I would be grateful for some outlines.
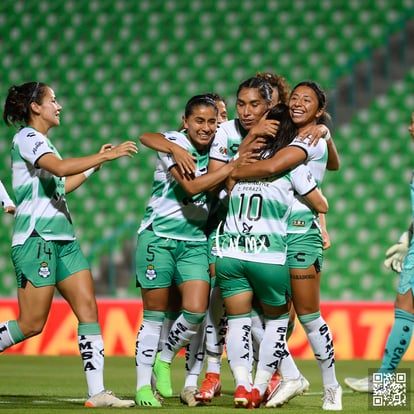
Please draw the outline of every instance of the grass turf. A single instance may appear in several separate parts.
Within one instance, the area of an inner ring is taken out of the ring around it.
[[[66,356],[62,357],[1,355],[0,360],[0,414],[15,413],[43,413],[63,412],[69,414],[91,409],[94,414],[107,413],[109,409],[113,413],[124,413],[126,409],[88,408],[82,407],[86,397],[86,385],[80,358],[75,356]],[[137,407],[131,409],[143,414],[156,411],[171,413],[187,412],[226,414],[235,412],[233,405],[233,380],[226,360],[223,361],[222,378],[223,392],[221,398],[216,398],[208,405],[196,407],[186,407],[179,401],[179,393],[184,381],[184,358],[178,357],[172,365],[172,373],[175,397],[165,400],[162,408],[149,408]],[[259,408],[255,412],[281,410],[289,414],[302,413],[306,410],[311,413],[322,412],[321,405],[322,389],[320,373],[315,361],[297,360],[298,367],[311,384],[309,393],[295,398],[281,408],[273,409]],[[369,368],[377,368],[380,361],[370,361],[357,360],[353,361],[338,361],[336,365],[337,376],[343,388],[343,413],[353,413],[370,412],[369,401],[370,395],[355,393],[346,388],[342,380],[348,376],[363,377],[367,375]],[[107,357],[105,364],[105,386],[122,398],[134,399],[136,380],[134,359],[129,357]],[[401,368],[410,368],[412,362],[401,363]],[[384,412],[396,412],[387,408]],[[411,372],[411,384],[413,377],[413,372]],[[408,397],[412,397],[412,390]],[[204,376],[203,372],[199,382]]]

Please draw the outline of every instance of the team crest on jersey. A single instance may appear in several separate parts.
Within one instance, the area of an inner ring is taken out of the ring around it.
[[[146,274],[146,278],[149,280],[154,280],[157,276],[155,269],[153,265],[148,265],[147,267]]]
[[[38,274],[43,278],[45,278],[49,277],[51,273],[49,267],[48,268],[48,263],[44,262],[43,261],[40,265]]]
[[[219,151],[221,154],[226,155],[228,154],[227,148],[225,147],[221,147],[220,146]]]

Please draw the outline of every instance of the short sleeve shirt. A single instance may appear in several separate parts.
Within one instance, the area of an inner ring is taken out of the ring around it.
[[[12,182],[16,203],[16,210],[12,245],[22,245],[34,230],[45,240],[74,240],[75,236],[72,221],[66,201],[65,190],[65,178],[58,177],[49,172],[38,167],[37,162],[40,157],[48,153],[52,153],[61,158],[59,153],[48,138],[31,127],[24,127],[14,136],[11,154],[12,160]]]

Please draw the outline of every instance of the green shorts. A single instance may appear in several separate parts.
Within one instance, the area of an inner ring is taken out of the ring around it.
[[[216,266],[216,281],[221,290],[223,298],[230,297],[237,294],[248,291],[253,291],[259,300],[261,302],[271,306],[280,306],[287,303],[287,299],[291,294],[289,269],[287,265],[266,264],[224,257],[217,257]]]
[[[323,243],[320,229],[311,227],[307,232],[302,234],[298,233],[287,233],[287,240],[288,249],[287,254],[287,261],[289,268],[301,268],[305,269],[315,264],[317,271],[322,271],[323,255]]]
[[[25,286],[28,279],[35,287],[50,286],[54,286],[68,277],[73,274],[86,269],[90,269],[88,262],[82,252],[79,244],[77,240],[71,241],[46,241],[40,237],[29,237],[24,244],[12,247],[12,259],[15,269],[18,287],[21,288]]]
[[[145,230],[139,234],[136,252],[136,283],[137,287],[148,288],[163,288],[168,287],[174,284],[177,286],[186,281],[195,280],[202,280],[210,283],[209,267],[207,257],[207,241],[185,241],[167,238],[157,237],[152,230]]]

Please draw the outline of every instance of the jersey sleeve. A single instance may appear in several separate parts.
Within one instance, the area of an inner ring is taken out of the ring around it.
[[[305,196],[317,187],[317,184],[308,166],[304,164],[302,164],[291,171],[291,177],[293,189],[301,196]]]
[[[228,134],[224,127],[217,128],[216,134],[211,145],[209,155],[210,159],[221,161],[227,163],[229,159],[227,144],[227,140]]]
[[[183,133],[176,131],[168,131],[162,133],[166,139],[188,150],[189,148],[189,141]],[[173,166],[177,164],[172,154],[162,152],[158,152],[158,156],[161,162],[167,170],[171,169]]]
[[[37,162],[40,158],[42,156],[48,153],[54,153],[53,149],[49,145],[48,141],[46,137],[35,130],[29,129],[27,133],[20,136],[18,140],[19,151],[22,158],[37,168]]]
[[[295,138],[288,146],[294,146],[302,148],[306,154],[306,162],[322,158],[326,147],[326,143],[325,139],[319,139],[317,146],[313,145],[314,144],[309,145],[309,138],[305,138],[303,141],[299,138]]]

